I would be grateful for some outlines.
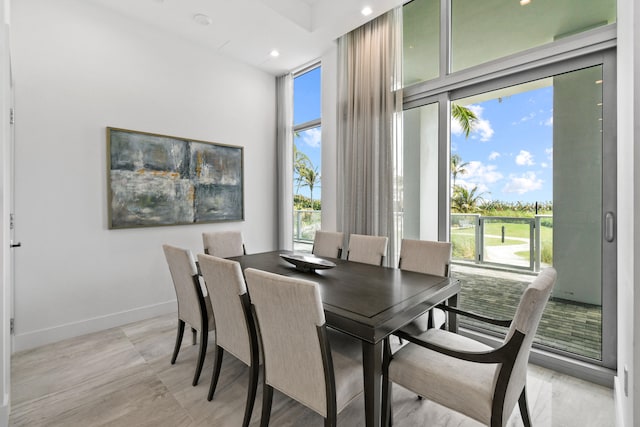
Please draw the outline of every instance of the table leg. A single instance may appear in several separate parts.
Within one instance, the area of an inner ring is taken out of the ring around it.
[[[456,313],[448,312],[448,330],[457,334],[458,330],[457,317]],[[448,299],[447,302],[448,305],[453,307],[457,307],[457,304],[458,294],[455,294]]]
[[[382,385],[382,351],[383,343],[373,344],[362,341],[363,365],[364,390],[365,406],[365,419],[367,427],[377,427],[381,426]]]

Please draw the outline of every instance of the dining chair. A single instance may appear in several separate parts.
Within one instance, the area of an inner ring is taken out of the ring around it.
[[[246,249],[243,240],[242,235],[240,231],[219,231],[215,232],[206,232],[202,233],[204,250],[205,254],[211,255],[222,258],[226,258],[244,255],[246,254]]]
[[[259,366],[259,347],[257,333],[251,310],[251,306],[245,282],[239,262],[203,254],[199,254],[197,258],[205,285],[211,298],[216,327],[216,350],[212,376],[208,396],[210,402],[213,398],[219,377],[225,350],[250,367],[250,373],[243,425],[245,427],[249,425],[253,409],[257,389]]]
[[[317,230],[315,233],[314,241],[312,249],[312,254],[322,257],[341,258],[343,245],[344,233],[340,232],[334,232]]]
[[[524,291],[512,320],[496,320],[447,306],[442,308],[474,319],[509,328],[502,345],[495,349],[470,338],[440,329],[430,329],[419,337],[403,333],[398,334],[409,343],[391,355],[388,337],[384,343],[383,382],[383,425],[391,425],[391,381],[426,398],[492,427],[504,427],[517,402],[525,426],[532,426],[527,405],[526,386],[527,367],[531,345],[544,309],[549,298],[557,276],[556,270],[551,267],[543,270]]]
[[[331,351],[318,284],[307,280],[284,276],[250,268],[244,271],[248,289],[255,312],[263,350],[264,375],[261,426],[265,427],[269,424],[274,388],[324,417],[326,426],[335,426],[338,413],[363,392],[362,365],[340,353]]]
[[[402,239],[399,261],[399,269],[444,277],[450,276],[450,269],[452,250],[452,246],[450,242],[429,241],[425,240]],[[445,313],[442,309],[434,308],[428,312],[417,318],[400,330],[414,335],[418,335],[433,327],[438,328],[445,324],[446,317]]]
[[[375,265],[382,265],[387,251],[388,238],[385,236],[373,236],[357,234],[351,234],[349,238],[347,257],[347,260]]]
[[[176,341],[172,357],[171,364],[175,364],[182,342],[185,324],[189,324],[192,330],[195,344],[196,331],[200,332],[200,344],[199,353],[192,385],[197,385],[206,354],[209,332],[215,330],[215,324],[212,312],[211,301],[208,294],[203,291],[196,265],[190,250],[164,244],[163,248],[173,282],[178,304],[178,327]]]

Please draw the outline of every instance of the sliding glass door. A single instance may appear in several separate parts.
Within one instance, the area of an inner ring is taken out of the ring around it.
[[[615,277],[605,272],[615,270],[615,250],[613,230],[614,205],[603,196],[615,192],[615,139],[604,139],[605,121],[616,119],[603,113],[604,87],[613,81],[605,82],[602,64],[454,100],[454,104],[469,110],[473,115],[471,133],[465,137],[458,119],[453,116],[451,126],[451,199],[450,234],[456,262],[453,271],[464,279],[465,285],[461,299],[461,306],[496,317],[512,315],[522,290],[542,267],[553,266],[558,270],[558,281],[538,332],[537,343],[545,347],[585,359],[601,362],[607,358],[603,353],[603,340],[605,336],[611,340],[614,329],[607,330],[603,315],[607,290],[615,286]],[[476,328],[481,326],[469,321],[467,327]],[[612,166],[605,171],[604,164]]]
[[[616,327],[616,251],[615,234],[616,182],[615,85],[614,54],[609,52],[538,69],[453,91],[406,105],[403,117],[403,159],[402,237],[409,238],[452,241],[453,245],[453,275],[461,279],[463,285],[459,303],[463,308],[493,317],[510,318],[514,312],[522,291],[541,269],[552,265],[558,270],[558,281],[539,328],[535,345],[551,352],[611,368],[615,367]],[[462,326],[469,330],[500,336],[506,331],[467,320]]]

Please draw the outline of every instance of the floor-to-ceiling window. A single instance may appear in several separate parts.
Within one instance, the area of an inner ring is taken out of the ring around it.
[[[294,74],[294,118],[293,161],[294,221],[293,228],[294,248],[301,251],[310,250],[315,235],[315,231],[321,227],[321,93],[321,68],[319,63]]]
[[[523,288],[541,268],[551,264],[558,270],[559,280],[536,337],[536,345],[551,352],[611,368],[615,368],[615,174],[615,28],[615,1],[533,0],[528,1],[416,0],[404,5],[404,89],[403,144],[404,149],[402,227],[404,237],[452,241],[454,248],[453,274],[464,280],[460,305],[496,317],[512,316]],[[470,330],[480,327],[470,322],[463,325]],[[504,332],[496,329],[482,332],[499,335]]]

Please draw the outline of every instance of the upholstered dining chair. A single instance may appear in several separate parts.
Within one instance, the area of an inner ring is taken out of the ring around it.
[[[205,285],[211,298],[216,327],[216,351],[212,377],[207,400],[212,400],[217,385],[225,351],[231,354],[250,367],[250,374],[243,426],[248,426],[250,422],[257,390],[259,366],[259,347],[257,333],[251,310],[251,306],[240,264],[237,262],[199,253],[197,258]]]
[[[222,258],[226,258],[240,256],[246,254],[246,249],[244,244],[242,234],[240,231],[220,231],[216,232],[205,232],[202,234],[204,250],[205,254],[211,255]]]
[[[274,389],[301,403],[325,418],[325,426],[335,426],[338,413],[363,392],[362,365],[339,353],[331,351],[319,289],[317,283],[249,268],[244,271],[262,341],[264,373],[261,426],[266,427],[269,423]]]
[[[190,326],[194,335],[194,345],[196,332],[200,332],[200,344],[199,353],[192,385],[197,385],[206,354],[209,332],[214,330],[215,326],[210,298],[202,289],[196,265],[190,250],[164,244],[163,248],[175,289],[178,306],[178,327],[176,341],[172,357],[171,364],[175,364],[180,349],[186,323]]]
[[[391,355],[388,338],[384,342],[385,353],[383,367],[383,425],[391,425],[391,381],[426,398],[492,427],[504,427],[517,402],[525,426],[532,426],[527,405],[526,386],[527,366],[532,342],[544,309],[549,298],[557,276],[556,270],[550,267],[543,270],[525,290],[517,307],[513,320],[505,321],[491,319],[446,306],[442,307],[456,313],[493,324],[510,327],[502,344],[495,349],[472,339],[440,329],[430,329],[419,337],[401,333],[399,335],[410,343]]]
[[[317,230],[315,234],[314,241],[312,249],[312,253],[317,256],[335,258],[341,258],[343,245],[344,233],[340,232],[334,232]]]
[[[406,239],[402,239],[399,261],[399,269],[404,270],[445,277],[450,276],[450,269],[452,250],[452,246],[450,242],[446,242]],[[432,327],[439,328],[445,323],[445,312],[441,309],[435,308],[415,319],[400,330],[417,336]]]
[[[376,265],[382,265],[387,252],[388,237],[384,236],[373,236],[357,234],[351,234],[349,238],[347,257],[347,260]]]

